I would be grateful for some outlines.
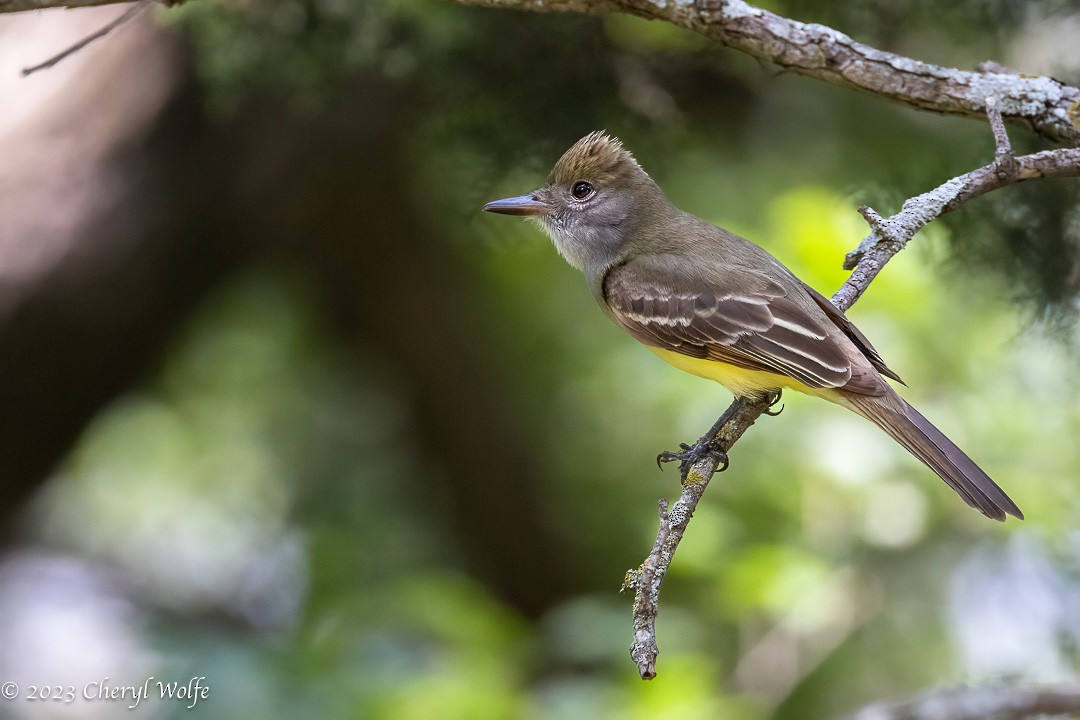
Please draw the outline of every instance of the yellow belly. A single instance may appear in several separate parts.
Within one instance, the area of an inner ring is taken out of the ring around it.
[[[738,396],[758,397],[765,393],[779,389],[791,389],[811,395],[822,396],[821,391],[792,378],[775,373],[746,369],[718,361],[690,357],[676,352],[655,347],[646,347],[667,363],[681,370],[722,384]]]

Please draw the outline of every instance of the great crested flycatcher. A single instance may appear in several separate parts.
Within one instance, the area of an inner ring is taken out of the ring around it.
[[[787,387],[841,405],[870,420],[935,472],[971,506],[995,520],[1024,516],[1010,498],[960,449],[892,389],[883,376],[899,381],[864,335],[829,300],[803,282],[765,250],[732,233],[675,208],[622,144],[603,132],[594,132],[574,144],[555,165],[544,186],[527,195],[490,202],[482,209],[496,213],[525,216],[538,221],[569,264],[584,272],[599,304],[615,322],[662,359],[681,370],[721,383],[738,396],[760,397]]]

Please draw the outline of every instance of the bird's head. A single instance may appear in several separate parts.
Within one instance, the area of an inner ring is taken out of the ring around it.
[[[538,221],[549,235],[558,250],[574,268],[588,272],[599,272],[619,259],[629,241],[638,234],[642,224],[655,216],[666,204],[663,194],[619,140],[599,131],[584,137],[567,150],[554,167],[545,185],[526,195],[489,202],[482,209],[496,213],[525,216]]]

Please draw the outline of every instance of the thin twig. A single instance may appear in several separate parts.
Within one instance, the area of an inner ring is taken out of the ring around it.
[[[656,677],[655,663],[658,653],[655,637],[654,625],[657,613],[658,585],[664,574],[660,564],[660,556],[670,534],[670,516],[668,512],[668,501],[662,498],[658,501],[659,509],[659,528],[653,548],[646,560],[639,568],[628,572],[624,581],[623,590],[635,589],[634,613],[634,632],[635,640],[630,649],[631,656],[638,668],[642,679],[652,679]],[[657,591],[652,591],[655,584]]]
[[[156,0],[139,0],[121,15],[97,31],[87,36],[60,53],[35,66],[24,68],[21,72],[24,77],[41,70],[50,68],[95,41],[105,36],[117,28],[136,17],[152,5]]]
[[[990,96],[985,100],[986,110],[995,141],[996,155],[999,158],[1006,155],[1010,156],[1014,155],[1011,145],[998,104],[996,97]]]
[[[645,563],[636,571],[629,573],[624,587],[633,587],[635,591],[634,612],[634,641],[630,648],[630,653],[642,679],[649,680],[656,677],[656,659],[659,653],[655,630],[655,622],[658,611],[659,590],[672,559],[700,499],[717,469],[717,457],[710,455],[698,461],[689,471],[679,498],[668,512],[662,514],[660,528],[653,549]],[[736,400],[729,412],[739,404]],[[769,408],[766,401],[762,409]]]
[[[992,163],[947,181],[933,190],[906,201],[900,212],[879,222],[869,222],[872,232],[845,259],[844,268],[854,271],[831,300],[845,312],[862,294],[887,262],[920,230],[933,220],[958,208],[967,201],[996,189],[1036,178],[1065,177],[1080,177],[1080,148],[1063,148],[1017,157],[1006,155],[1002,161],[996,160]]]
[[[1014,179],[1019,169],[1015,154],[1011,145],[999,107],[996,97],[992,96],[986,98],[986,110],[995,141],[995,158],[994,165],[996,174],[1000,176],[1007,182]]]
[[[36,11],[48,9],[71,9],[109,4],[125,4],[132,0],[0,0],[0,14]]]
[[[885,225],[885,220],[874,210],[868,206],[858,206],[857,210],[871,228],[873,230],[884,236],[888,234]]]

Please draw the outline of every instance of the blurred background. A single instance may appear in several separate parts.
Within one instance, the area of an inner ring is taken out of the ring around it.
[[[1000,191],[927,228],[887,269],[850,314],[910,386],[903,394],[968,451],[1017,501],[1029,519],[1001,525],[985,520],[869,424],[824,403],[787,396],[782,416],[764,419],[734,449],[731,469],[716,477],[671,568],[661,597],[659,679],[643,684],[628,657],[631,598],[618,592],[625,571],[643,561],[656,534],[656,498],[678,495],[677,472],[656,470],[655,454],[699,437],[731,400],[725,390],[667,367],[612,325],[535,226],[478,211],[484,201],[531,191],[572,141],[600,127],[621,137],[676,204],[759,242],[826,295],[842,283],[841,259],[866,233],[857,205],[892,214],[903,200],[991,160],[993,141],[986,123],[921,113],[783,72],[658,22],[476,9],[432,0],[223,0],[151,12],[46,72],[18,75],[119,15],[121,6],[0,16],[0,518],[0,680],[29,685],[130,685],[204,677],[211,696],[197,705],[149,700],[134,711],[146,717],[267,718],[805,718],[838,716],[871,702],[941,685],[1073,679],[1080,642],[1080,466],[1076,312],[1080,280],[1080,180],[1046,181]],[[969,68],[986,59],[1080,83],[1080,14],[1073,2],[776,1],[769,8],[923,60]],[[116,717],[127,703],[0,701],[3,718]],[[1021,152],[1046,148],[1036,137],[1011,131]]]

